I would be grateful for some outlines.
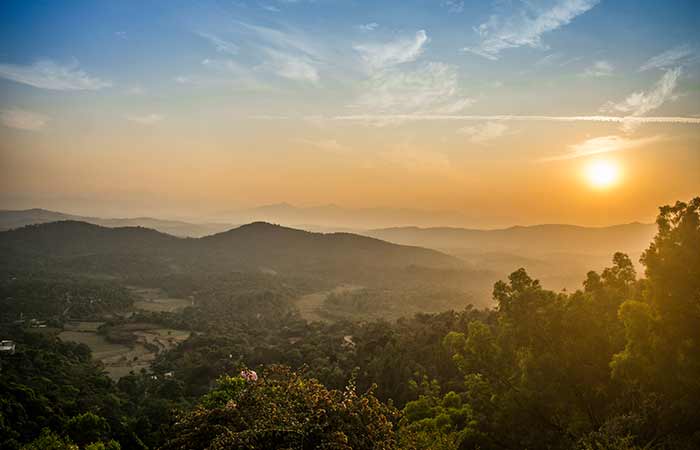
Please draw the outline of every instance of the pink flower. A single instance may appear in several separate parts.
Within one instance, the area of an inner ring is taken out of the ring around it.
[[[252,370],[246,369],[241,371],[240,376],[244,379],[248,381],[256,381],[258,380],[258,376],[256,372]]]

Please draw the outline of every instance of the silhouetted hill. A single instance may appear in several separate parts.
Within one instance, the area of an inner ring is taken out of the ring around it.
[[[374,238],[344,233],[326,234],[308,232],[264,223],[254,223],[203,238],[180,238],[141,227],[108,228],[77,221],[62,221],[29,226],[0,233],[0,248],[6,269],[15,264],[33,264],[43,267],[50,265],[67,267],[75,271],[111,274],[133,274],[142,271],[159,274],[170,272],[197,271],[217,272],[228,271],[254,271],[265,270],[289,274],[313,273],[322,274],[357,274],[417,266],[434,269],[457,268],[462,264],[457,258],[432,250],[388,243]]]
[[[166,250],[179,244],[182,239],[154,230],[141,227],[132,227],[110,228],[79,221],[65,220],[28,226],[0,233],[0,246],[22,252],[30,252],[38,254],[64,257],[100,253],[115,253],[146,252],[156,250]]]
[[[153,229],[176,236],[187,237],[200,237],[229,229],[232,225],[217,223],[192,223],[180,221],[159,219],[148,217],[124,218],[105,218],[82,216],[69,214],[37,208],[25,210],[0,210],[0,231],[14,229],[29,225],[68,220],[85,222],[106,227],[128,227],[139,226]]]
[[[286,261],[293,265],[315,264],[342,265],[348,264],[370,267],[404,267],[414,265],[429,267],[457,267],[460,263],[457,259],[433,250],[417,247],[397,245],[374,238],[347,233],[315,233],[262,222],[256,222],[222,233],[201,238],[199,244],[209,252],[225,258],[232,248],[235,253],[245,257],[248,263],[255,261],[258,265],[276,265]]]

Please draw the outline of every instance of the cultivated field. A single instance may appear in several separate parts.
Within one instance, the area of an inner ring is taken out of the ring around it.
[[[193,306],[193,302],[189,299],[168,297],[167,294],[160,289],[154,288],[130,287],[130,290],[141,299],[134,302],[134,309],[153,312],[176,312],[189,306]]]
[[[106,336],[97,333],[97,329],[103,322],[76,322],[68,325],[65,330],[58,334],[63,341],[72,341],[85,344],[91,349],[94,359],[101,361],[110,377],[116,380],[132,371],[137,372],[143,369],[148,369],[158,354],[171,349],[187,339],[191,333],[187,331],[165,328],[155,324],[143,323],[131,323],[118,326],[111,329],[110,334],[125,334],[133,337],[131,345],[110,342]]]

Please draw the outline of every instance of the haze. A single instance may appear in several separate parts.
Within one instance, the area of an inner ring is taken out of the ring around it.
[[[425,224],[488,227],[544,223],[602,225],[653,220],[658,205],[679,198],[689,198],[700,189],[699,113],[698,5],[680,1],[676,7],[657,7],[656,2],[596,2],[571,2],[551,12],[548,5],[448,2],[411,2],[409,6],[337,2],[284,2],[280,5],[227,2],[114,2],[107,6],[90,2],[51,3],[29,6],[24,2],[3,2],[0,38],[0,208],[9,209],[40,207],[77,214],[116,217],[155,216],[201,220],[220,218],[222,212],[285,202],[304,207],[334,204],[346,208],[384,208],[455,212],[460,219],[436,220]],[[602,158],[618,165],[621,179],[604,190],[592,185],[584,174],[587,163]],[[557,12],[548,25],[539,27],[535,19]]]

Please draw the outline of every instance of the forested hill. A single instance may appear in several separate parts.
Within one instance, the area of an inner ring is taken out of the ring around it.
[[[62,221],[29,226],[0,233],[0,250],[4,255],[3,264],[62,264],[80,271],[108,272],[129,271],[129,264],[136,271],[144,270],[154,272],[193,270],[218,271],[245,270],[267,270],[291,273],[314,269],[337,270],[363,269],[368,270],[394,269],[415,266],[430,268],[458,268],[461,260],[433,250],[388,243],[374,238],[344,233],[323,234],[303,231],[260,222],[254,223],[203,238],[179,238],[149,229],[137,227],[107,228],[79,221]]]
[[[369,230],[366,235],[401,244],[426,246],[431,248],[450,249],[470,249],[480,251],[508,251],[520,254],[571,253],[600,253],[608,255],[618,251],[634,254],[641,252],[652,238],[655,232],[654,224],[630,223],[605,227],[587,227],[571,225],[548,224],[529,226],[517,226],[504,229],[484,230],[461,228],[438,227],[432,228],[400,227]]]
[[[320,233],[304,231],[263,222],[256,222],[222,233],[205,237],[199,240],[199,244],[209,252],[224,253],[234,249],[241,255],[245,255],[248,261],[254,260],[264,264],[277,260],[291,260],[295,263],[300,263],[305,259],[324,261],[331,263],[343,262],[368,266],[404,267],[413,265],[437,268],[454,268],[461,265],[458,259],[433,250],[419,247],[394,244],[374,238],[348,233]]]

